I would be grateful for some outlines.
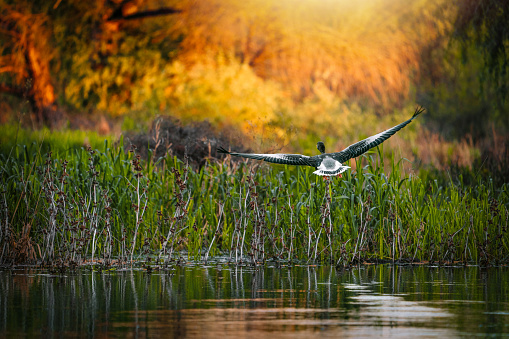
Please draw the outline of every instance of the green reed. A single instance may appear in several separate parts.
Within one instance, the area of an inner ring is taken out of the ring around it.
[[[175,260],[204,260],[217,255],[229,256],[232,262],[262,263],[266,260],[325,262],[341,266],[378,261],[456,263],[489,265],[506,264],[509,260],[508,210],[509,200],[507,183],[496,187],[492,180],[479,178],[476,184],[468,186],[451,182],[441,183],[425,173],[421,177],[404,173],[401,161],[390,160],[392,170],[385,174],[382,152],[355,159],[359,172],[349,171],[341,178],[324,179],[313,175],[311,168],[267,166],[254,162],[213,162],[195,170],[175,157],[141,160],[135,149],[112,146],[105,142],[101,149],[84,148],[42,153],[38,144],[18,146],[8,155],[0,155],[1,194],[0,199],[0,263],[36,263],[67,266],[92,262],[104,265],[125,265],[140,259],[166,265]]]

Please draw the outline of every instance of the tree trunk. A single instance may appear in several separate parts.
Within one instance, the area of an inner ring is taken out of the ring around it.
[[[36,121],[40,124],[46,124],[52,127],[57,127],[61,122],[63,115],[57,108],[54,88],[51,82],[51,75],[49,67],[49,60],[42,58],[39,50],[34,45],[32,39],[29,39],[25,53],[25,57],[28,69],[27,88],[27,95],[34,115],[35,113]]]

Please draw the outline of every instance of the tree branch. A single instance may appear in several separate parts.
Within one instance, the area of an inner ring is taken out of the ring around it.
[[[4,84],[0,84],[0,93],[5,93],[10,94],[21,98],[25,95],[24,94],[23,90],[17,87],[11,87]]]
[[[150,10],[136,13],[125,16],[122,15],[122,11],[120,10],[115,11],[107,20],[108,21],[132,20],[145,18],[148,17],[152,17],[172,14],[181,13],[182,11],[177,9],[164,7],[166,8],[162,8],[155,10]]]

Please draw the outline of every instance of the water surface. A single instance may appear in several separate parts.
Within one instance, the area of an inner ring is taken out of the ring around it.
[[[167,271],[123,270],[96,272],[86,268],[73,273],[51,274],[40,270],[22,269],[0,271],[0,337],[10,336],[157,337],[285,338],[334,337],[436,337],[509,336],[509,268],[480,269],[476,267],[405,267],[388,265],[366,266],[344,271],[340,271],[324,266],[306,266],[278,267],[268,264],[264,267],[237,266],[218,263],[211,266],[188,264]]]

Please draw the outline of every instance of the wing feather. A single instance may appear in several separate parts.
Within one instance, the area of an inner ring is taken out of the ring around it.
[[[297,154],[264,154],[248,153],[244,153],[230,152],[223,148],[224,147],[220,147],[216,150],[220,153],[224,153],[232,155],[251,159],[262,160],[267,162],[280,164],[297,165],[310,166],[317,167],[313,158],[308,156]]]
[[[333,153],[330,156],[335,159],[342,163],[352,158],[359,156],[364,153],[370,149],[379,145],[396,133],[398,131],[406,126],[414,119],[425,110],[421,107],[417,107],[417,108],[414,114],[410,119],[391,128],[387,130],[365,139],[351,145],[339,152]]]

